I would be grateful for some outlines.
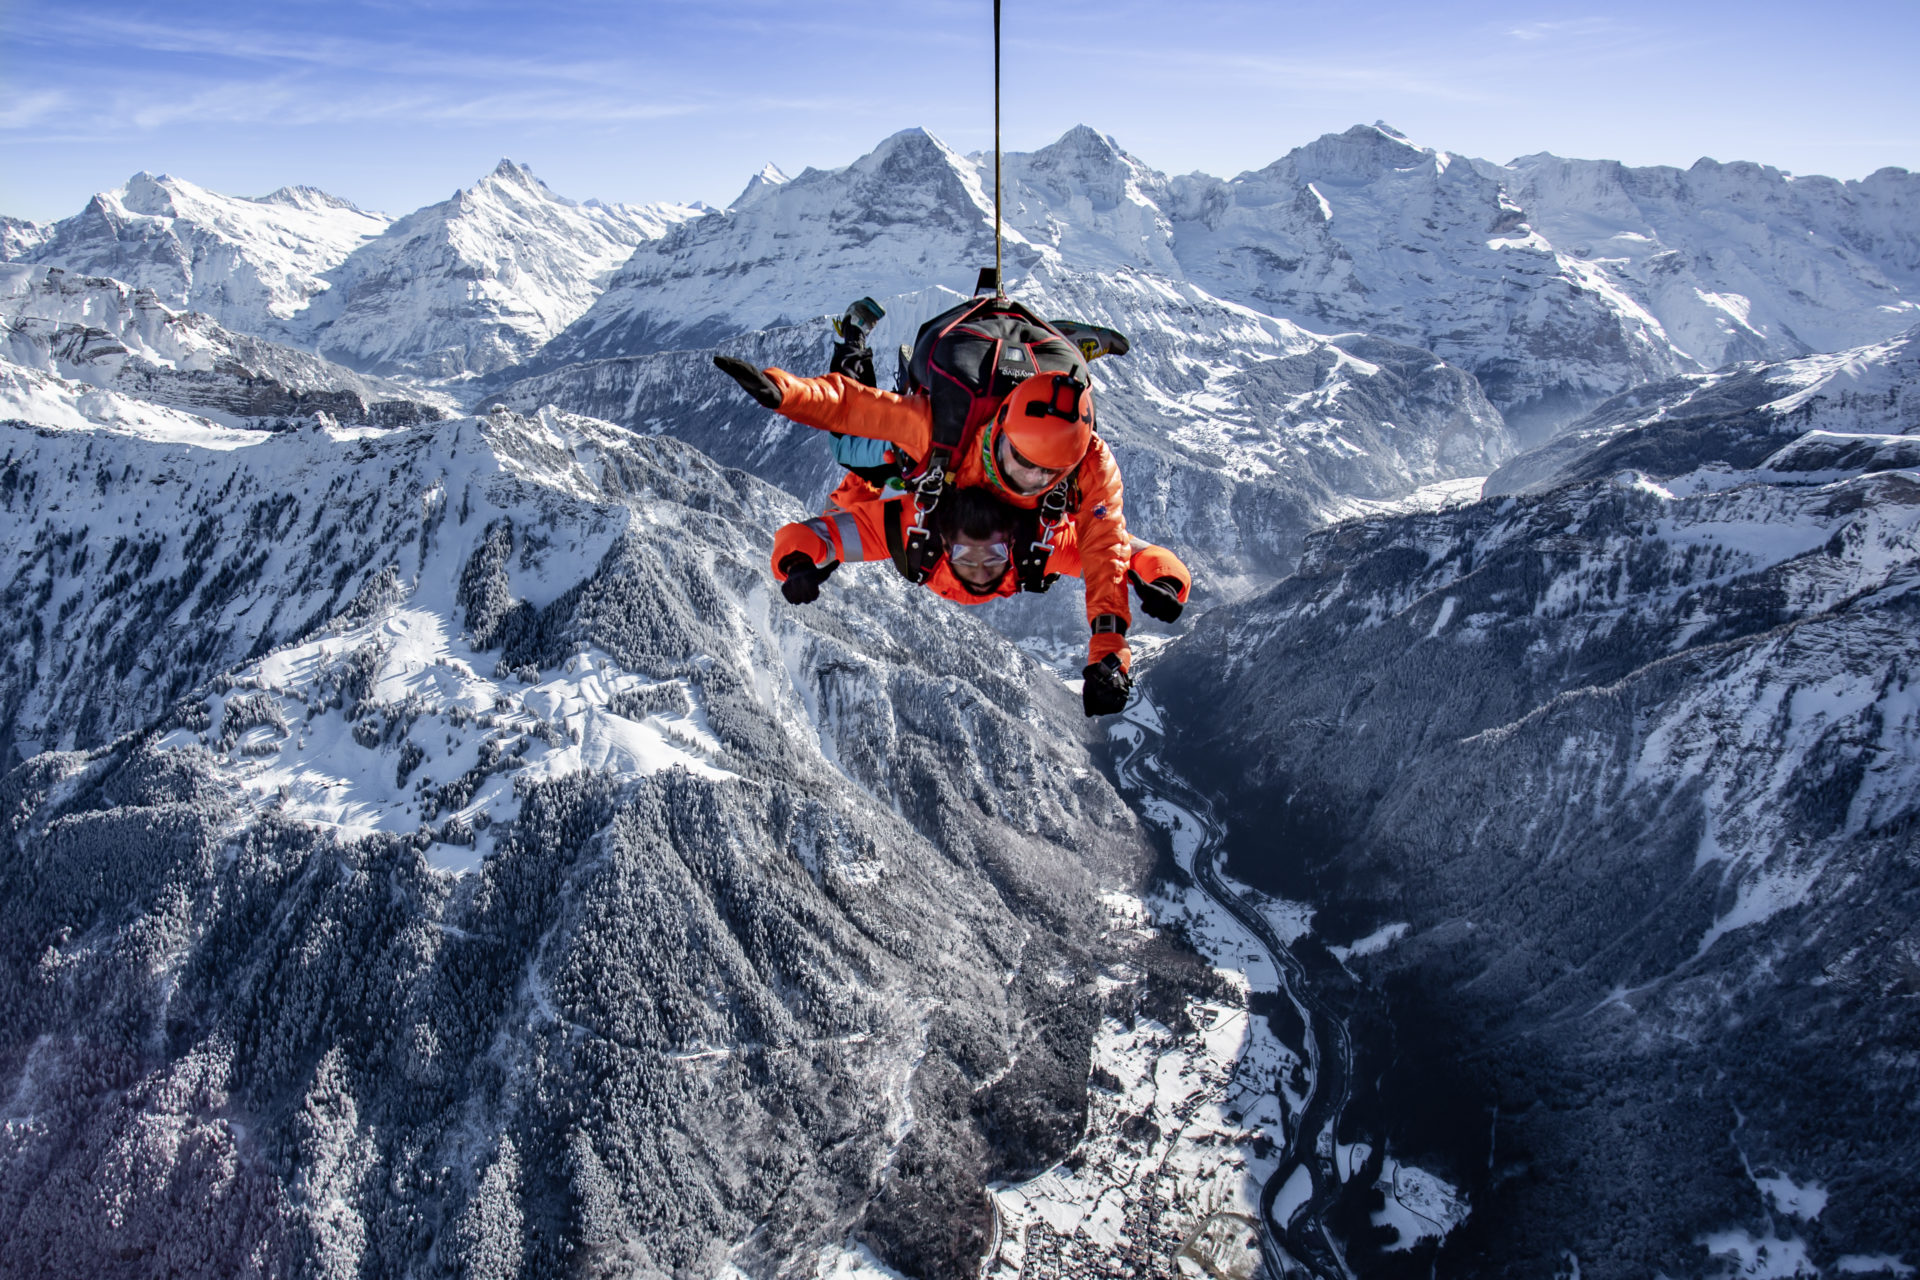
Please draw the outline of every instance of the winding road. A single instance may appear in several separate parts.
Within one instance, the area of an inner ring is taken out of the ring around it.
[[[1304,1106],[1291,1123],[1280,1165],[1263,1185],[1259,1203],[1263,1254],[1268,1271],[1278,1277],[1308,1273],[1321,1280],[1354,1280],[1341,1249],[1324,1221],[1341,1189],[1336,1160],[1338,1122],[1349,1098],[1353,1054],[1347,1026],[1312,995],[1301,964],[1260,911],[1226,886],[1217,868],[1225,832],[1206,797],[1166,767],[1150,744],[1160,736],[1156,715],[1128,714],[1126,725],[1135,732],[1116,732],[1115,778],[1123,792],[1130,792],[1138,812],[1171,830],[1179,857],[1184,835],[1192,840],[1190,863],[1183,858],[1200,889],[1253,935],[1274,962],[1282,992],[1298,1011],[1304,1031],[1302,1045],[1292,1046],[1304,1062],[1308,1082]],[[1274,1218],[1276,1200],[1302,1167],[1310,1177],[1310,1192],[1281,1223]]]

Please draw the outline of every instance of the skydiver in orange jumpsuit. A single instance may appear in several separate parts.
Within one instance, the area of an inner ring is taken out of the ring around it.
[[[1014,508],[1037,510],[1067,478],[1065,515],[1075,532],[1091,633],[1082,694],[1087,715],[1121,711],[1131,686],[1131,652],[1124,637],[1131,622],[1127,575],[1135,551],[1124,522],[1121,478],[1111,453],[1094,432],[1092,388],[1067,373],[1043,372],[1021,381],[988,420],[968,429],[952,454],[950,482],[957,489],[982,488]],[[775,367],[763,371],[733,357],[717,356],[714,363],[765,406],[809,427],[889,442],[913,459],[927,459],[933,448],[933,410],[925,394],[902,395],[879,390],[840,373],[802,379]]]

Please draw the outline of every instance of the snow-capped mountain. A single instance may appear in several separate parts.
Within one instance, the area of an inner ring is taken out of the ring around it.
[[[1124,1012],[1151,987],[1177,1010],[1182,992],[1119,962],[1094,891],[1131,884],[1150,857],[1132,816],[1089,764],[1073,695],[977,622],[882,573],[847,572],[812,609],[786,606],[765,580],[770,529],[799,505],[680,444],[565,415],[499,413],[384,434],[324,429],[152,439],[139,429],[10,427],[0,529],[18,567],[5,591],[7,726],[30,760],[5,779],[0,1055],[9,1097],[0,1230],[14,1267],[63,1273],[116,1258],[240,1276],[300,1270],[545,1274],[577,1265],[650,1274],[802,1273],[851,1234],[916,1275],[970,1276],[987,1244],[987,1178],[1030,1175],[1066,1153],[1085,1114],[1088,1046],[1105,1000]],[[89,1197],[115,1206],[109,1218],[74,1212]]]
[[[1763,165],[1702,160],[1686,170],[1667,167],[1632,168],[1615,162],[1571,160],[1542,153],[1481,170],[1509,185],[1536,230],[1561,251],[1588,264],[1657,319],[1670,342],[1705,370],[1738,362],[1840,350],[1884,339],[1920,320],[1920,176],[1886,168],[1858,182],[1790,175]]]
[[[1661,479],[1609,464],[1561,471],[1594,479],[1434,514],[1352,520],[1311,537],[1299,573],[1259,600],[1209,613],[1147,684],[1175,733],[1172,761],[1217,788],[1235,875],[1313,905],[1330,940],[1356,939],[1346,961],[1391,1002],[1369,1051],[1384,1076],[1377,1108],[1353,1112],[1354,1135],[1466,1181],[1476,1217],[1440,1254],[1439,1268],[1523,1273],[1572,1265],[1603,1274],[1712,1274],[1725,1267],[1898,1272],[1920,1253],[1911,1213],[1911,1135],[1883,1119],[1909,1088],[1916,962],[1909,906],[1920,893],[1914,816],[1920,809],[1920,683],[1913,637],[1920,592],[1920,455],[1897,419],[1834,421],[1746,458],[1703,457],[1705,405],[1644,427],[1680,435],[1688,466]],[[1749,409],[1724,405],[1725,440],[1751,443]],[[1848,360],[1869,391],[1855,404],[1887,405],[1875,371]],[[1844,405],[1835,369],[1799,389]]]
[[[1323,137],[1258,171],[1227,181],[1196,174],[1170,180],[1086,126],[1039,151],[1005,157],[1009,277],[1143,270],[1321,332],[1357,330],[1429,350],[1478,376],[1496,404],[1546,427],[1627,386],[1752,355],[1803,355],[1809,333],[1843,347],[1885,337],[1913,323],[1914,182],[1900,170],[1848,184],[1708,161],[1662,194],[1649,172],[1538,156],[1502,167],[1418,145],[1381,124]],[[907,130],[841,171],[809,171],[786,183],[757,178],[725,216],[692,224],[637,251],[593,308],[538,356],[535,367],[713,343],[726,336],[834,313],[863,292],[884,299],[938,283],[963,289],[990,254],[991,158],[961,156],[922,130]],[[1739,342],[1720,324],[1736,314],[1753,320]]]
[[[1102,431],[1119,452],[1128,484],[1128,521],[1143,537],[1172,541],[1207,570],[1216,590],[1286,572],[1306,531],[1356,510],[1354,500],[1395,499],[1425,485],[1488,472],[1514,448],[1504,424],[1471,376],[1423,351],[1353,334],[1333,341],[1216,297],[1170,273],[1170,256],[1140,249],[1157,215],[1139,197],[1153,176],[1089,130],[1075,130],[1054,147],[1010,162],[1010,292],[1040,313],[1115,327],[1130,336],[1130,354],[1095,363]],[[992,251],[992,211],[977,164],[920,130],[906,130],[845,171],[808,172],[640,247],[592,310],[541,354],[537,366],[605,351],[647,351],[568,364],[512,382],[493,399],[526,411],[548,402],[651,432],[670,432],[813,501],[826,491],[835,470],[817,434],[765,414],[711,370],[707,350],[670,349],[732,333],[726,349],[803,373],[825,369],[826,315],[868,291],[888,309],[871,342],[884,358],[963,294],[923,286],[929,276],[965,288]]]
[[[120,190],[98,193],[81,213],[54,223],[48,236],[12,260],[60,266],[76,274],[109,277],[153,292],[167,307],[203,312],[237,333],[269,334],[328,287],[322,276],[387,227],[389,219],[309,187],[289,187],[260,198],[228,197],[175,177],[136,173]]]
[[[733,209],[742,208],[754,201],[767,189],[786,184],[791,178],[770,161],[769,162],[750,179],[740,195],[728,208]]]
[[[1629,468],[1664,478],[1716,463],[1742,469],[1755,467],[1784,444],[1813,431],[1840,438],[1920,432],[1920,325],[1892,339],[1845,351],[1773,363],[1755,362],[1708,375],[1696,375],[1641,387],[1606,402],[1545,445],[1508,462],[1487,479],[1486,494],[1547,490],[1564,483],[1599,478]]]
[[[531,367],[541,370],[583,360],[709,345],[722,338],[834,314],[863,294],[884,300],[937,286],[970,289],[981,264],[992,262],[991,194],[981,192],[977,167],[922,129],[894,134],[852,165],[833,171],[810,170],[782,183],[761,174],[729,211],[680,223],[659,238],[639,245],[589,309],[541,351]]]
[[[1322,137],[1260,170],[1226,182],[1197,175],[1172,183],[1172,244],[1185,273],[1210,291],[1321,330],[1360,329],[1427,349],[1474,372],[1502,410],[1551,414],[1684,366],[1651,317],[1615,290],[1588,265],[1560,252],[1533,228],[1506,188],[1466,159],[1416,144],[1377,124]]]
[[[554,194],[525,167],[503,159],[491,174],[447,200],[399,219],[328,273],[329,291],[297,318],[293,330],[323,354],[359,369],[437,379],[482,374],[525,359],[581,315],[636,246],[701,213],[691,206],[664,204],[634,206],[576,202]]]
[[[17,367],[124,393],[148,402],[212,416],[230,426],[283,426],[322,414],[339,423],[397,427],[447,416],[454,407],[446,397],[358,374],[302,351],[228,331],[204,314],[169,310],[150,290],[136,290],[112,279],[73,276],[59,268],[17,265],[0,266],[0,325],[4,325],[4,359]],[[30,409],[17,404],[8,412],[27,421],[39,421]]]

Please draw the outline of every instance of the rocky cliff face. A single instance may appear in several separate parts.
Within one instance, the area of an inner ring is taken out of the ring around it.
[[[47,1275],[331,1272],[681,1274],[802,1272],[851,1233],[917,1275],[968,1275],[986,1244],[985,1178],[1028,1173],[1067,1150],[1079,1129],[1106,950],[1094,891],[1136,878],[1146,856],[1135,824],[1080,748],[1071,695],[1000,640],[881,575],[856,576],[811,612],[769,599],[763,564],[771,524],[797,506],[679,444],[572,417],[497,414],[382,436],[313,429],[234,448],[217,435],[162,441],[125,427],[14,432],[0,495],[17,570],[8,587],[8,726],[27,761],[7,777],[0,1065],[11,1102],[0,1162],[0,1236],[15,1263]]]
[[[394,427],[446,417],[453,406],[447,397],[356,373],[303,351],[227,330],[204,314],[169,310],[153,293],[100,277],[76,277],[58,268],[0,267],[0,323],[5,323],[6,360],[14,367],[119,392],[144,402],[216,417],[229,426],[283,428],[324,415],[338,423]],[[25,406],[15,406],[16,417],[37,420]]]
[[[1906,1205],[1916,1192],[1909,1142],[1880,1119],[1912,1085],[1914,942],[1907,918],[1920,893],[1913,628],[1920,597],[1920,491],[1906,437],[1813,430],[1748,462],[1703,456],[1697,431],[1673,471],[1563,468],[1604,477],[1437,514],[1350,522],[1311,538],[1300,573],[1260,600],[1209,615],[1149,685],[1174,715],[1185,772],[1214,779],[1231,811],[1231,868],[1247,881],[1313,901],[1330,940],[1359,939],[1348,963],[1385,996],[1370,1034],[1384,1084],[1350,1120],[1354,1134],[1473,1181],[1474,1222],[1448,1242],[1440,1266],[1498,1275],[1580,1263],[1584,1275],[1701,1274],[1770,1258],[1843,1269],[1920,1251]]]

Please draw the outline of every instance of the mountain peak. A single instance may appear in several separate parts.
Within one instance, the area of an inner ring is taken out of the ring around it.
[[[728,207],[732,209],[742,208],[762,197],[772,190],[785,185],[791,181],[790,177],[770,160],[751,178],[741,193]]]
[[[177,215],[172,199],[179,184],[177,180],[166,174],[156,175],[142,169],[127,180],[120,194],[122,203],[130,210],[151,216],[168,217]]]
[[[308,185],[286,185],[264,196],[254,198],[254,203],[278,205],[308,210],[335,209],[356,212],[364,212],[350,201]]]
[[[1075,124],[1050,146],[1042,149],[1043,153],[1073,154],[1104,159],[1113,159],[1124,155],[1123,151],[1111,136],[1102,133],[1085,124]]]
[[[486,177],[517,185],[527,189],[548,192],[546,184],[535,175],[530,167],[503,157]]]

